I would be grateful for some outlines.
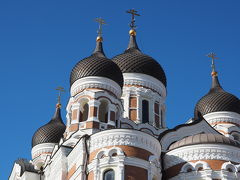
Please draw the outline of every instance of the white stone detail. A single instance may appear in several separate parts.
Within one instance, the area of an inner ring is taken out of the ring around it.
[[[70,90],[71,94],[71,96],[74,96],[83,90],[89,88],[96,88],[105,89],[110,91],[116,95],[119,99],[121,96],[121,87],[114,81],[110,79],[104,77],[92,76],[88,76],[90,77],[86,77],[79,79],[73,83]]]
[[[181,127],[175,131],[171,131],[165,135],[161,138],[160,142],[162,146],[162,151],[165,152],[166,152],[168,148],[172,143],[180,140],[184,138],[185,137],[194,135],[202,133],[205,133],[220,134],[215,130],[204,120],[203,120],[198,123],[191,125],[186,125],[188,126]]]
[[[145,74],[139,73],[123,73],[124,81],[124,85],[135,85],[147,87],[154,90],[160,94],[161,96],[165,98],[166,96],[166,89],[162,82],[155,78],[151,76]]]
[[[165,154],[164,159],[164,165],[165,169],[167,169],[178,164],[194,160],[217,160],[230,161],[238,163],[240,163],[240,153],[239,148],[232,146],[221,144],[200,144],[198,145],[193,145],[181,147],[170,151]]]
[[[159,138],[157,137],[162,133],[168,129],[165,128],[160,128],[162,129],[156,128],[152,126],[147,123],[143,124],[142,123],[138,124],[137,124],[131,120],[130,120],[126,118],[122,118],[121,121],[121,128],[130,129],[140,130],[141,131],[151,135],[155,137],[155,138]]]
[[[103,148],[109,146],[123,145],[128,146],[132,146],[144,149],[159,157],[160,157],[161,153],[161,146],[158,140],[152,136],[140,131],[125,129],[110,129],[112,130],[107,130],[94,134],[91,136],[90,147],[90,152],[92,152],[98,149]]]

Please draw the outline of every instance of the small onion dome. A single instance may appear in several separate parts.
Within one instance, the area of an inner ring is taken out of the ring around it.
[[[212,75],[212,86],[209,92],[199,100],[195,107],[194,115],[195,119],[196,119],[200,118],[209,113],[221,111],[226,111],[239,113],[240,115],[240,100],[235,96],[225,91],[224,91],[219,82],[217,74],[213,74],[215,75]]]
[[[72,70],[70,78],[70,85],[71,85],[76,81],[79,79],[90,76],[96,76],[108,78],[116,82],[121,88],[123,85],[123,78],[122,73],[118,66],[112,61],[107,58],[106,57],[103,50],[102,45],[102,39],[98,37],[97,40],[96,47],[92,55],[78,62]]]
[[[185,138],[170,145],[169,149],[168,149],[169,151],[175,149],[186,146],[189,146],[201,144],[220,144],[229,145],[237,147],[240,147],[240,144],[237,142],[229,138],[219,134],[196,134],[198,135],[189,136]]]
[[[57,104],[56,111],[52,119],[45,125],[39,128],[34,134],[32,140],[32,147],[33,147],[39,144],[46,143],[59,143],[60,139],[63,137],[63,133],[65,132],[66,127],[62,120],[61,115],[60,104]]]
[[[160,81],[166,86],[167,82],[166,81],[166,76],[164,71],[160,64],[155,60],[151,57],[142,53],[138,47],[136,40],[136,33],[133,29],[130,32],[130,38],[128,47],[125,51],[125,52],[121,54],[116,56],[112,59],[120,68],[123,73],[140,73],[152,76]]]

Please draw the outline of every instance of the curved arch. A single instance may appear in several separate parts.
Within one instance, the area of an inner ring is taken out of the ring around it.
[[[226,171],[233,172],[237,172],[238,170],[235,166],[235,165],[230,162],[226,162],[223,164],[222,165],[221,169]]]
[[[183,165],[180,172],[186,173],[187,172],[195,171],[194,164],[195,163],[188,162],[187,163]]]
[[[107,155],[110,157],[114,156],[114,154],[119,155],[124,155],[124,154],[121,148],[116,147],[112,147],[114,148],[109,149]]]
[[[196,162],[195,163],[195,167],[194,165],[195,170],[200,171],[200,170],[204,170],[211,169],[208,163],[204,161],[198,161]]]
[[[83,98],[79,100],[80,106],[79,118],[79,122],[83,122],[87,120],[88,118],[89,111],[89,107],[88,102],[89,104],[89,99],[87,98]]]

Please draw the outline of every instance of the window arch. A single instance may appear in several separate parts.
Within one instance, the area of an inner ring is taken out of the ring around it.
[[[143,100],[142,103],[142,123],[149,123],[149,102],[147,100]]]
[[[100,100],[99,113],[99,120],[100,122],[104,122],[107,123],[108,121],[108,101],[103,99],[104,100]]]
[[[114,180],[115,176],[114,170],[112,169],[110,169],[106,171],[103,173],[103,180]]]
[[[88,119],[89,109],[88,100],[84,99],[79,103],[81,104],[80,108],[79,117],[79,122],[82,122],[87,120]]]

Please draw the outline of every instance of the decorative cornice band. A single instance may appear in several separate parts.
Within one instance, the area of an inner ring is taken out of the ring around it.
[[[210,124],[215,124],[219,122],[225,122],[237,124],[240,124],[240,114],[233,112],[222,111],[218,112],[215,112],[204,115],[204,119],[206,119],[206,121]]]
[[[188,162],[194,160],[219,160],[235,162],[240,163],[240,149],[236,147],[222,144],[202,144],[200,145],[194,145],[183,147],[167,152],[165,156],[164,157],[164,165],[165,169],[167,169],[171,167],[184,162]]]
[[[98,149],[103,148],[109,146],[123,145],[127,146],[131,146],[141,148],[146,150],[159,157],[160,157],[161,153],[161,146],[158,140],[152,136],[147,134],[146,133],[130,129],[111,129],[113,130],[108,130],[97,133],[91,136],[90,147],[90,152],[92,152]]]
[[[104,89],[110,91],[114,94],[119,98],[121,97],[121,87],[115,82],[114,81],[107,78],[94,76],[88,76],[90,77],[86,77],[76,80],[71,87],[70,92],[71,92],[71,96],[74,96],[85,89],[90,88],[95,88]]]
[[[31,152],[32,156],[32,160],[33,159],[37,156],[43,153],[52,153],[53,149],[55,145],[55,143],[42,143],[44,144],[39,144],[33,147]]]
[[[163,97],[166,97],[166,89],[164,85],[160,81],[155,78],[151,77],[151,76],[139,73],[123,73],[124,79],[124,85],[135,85],[140,86],[147,87],[151,89],[152,89],[158,93]]]

